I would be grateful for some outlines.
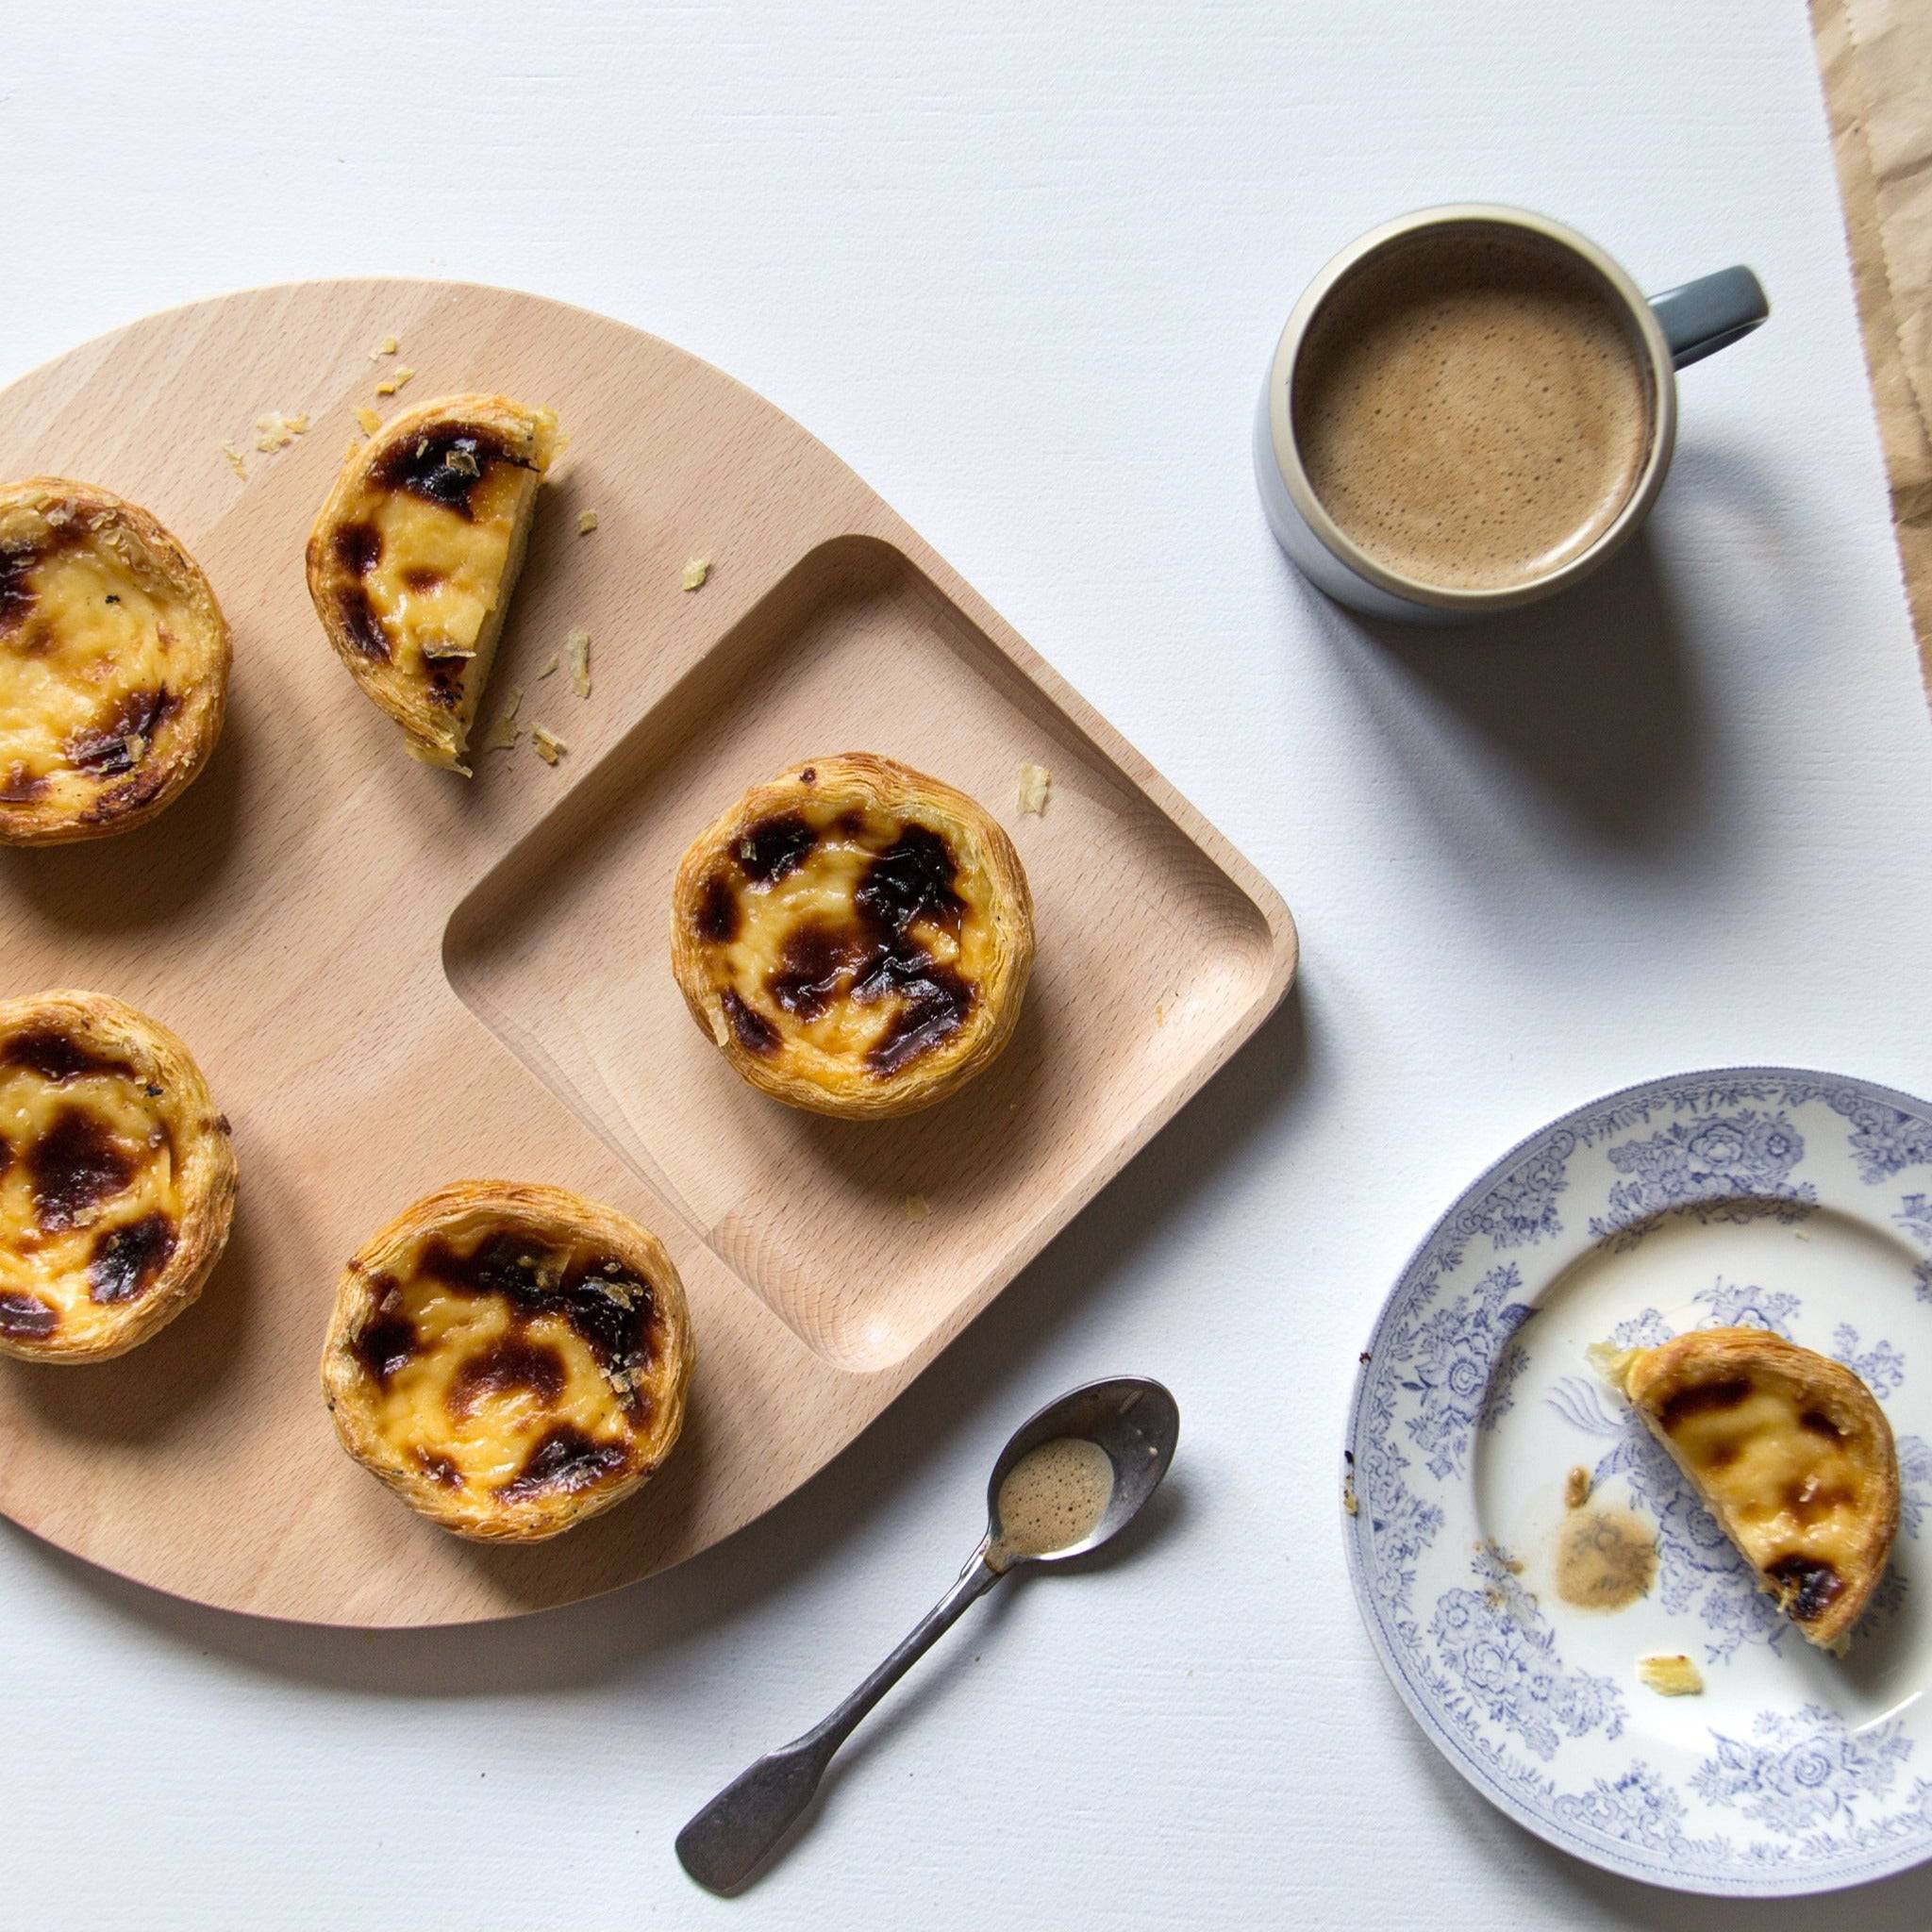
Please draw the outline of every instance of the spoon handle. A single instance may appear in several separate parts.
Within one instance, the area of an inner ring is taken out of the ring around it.
[[[867,1713],[970,1605],[1000,1580],[1005,1572],[990,1567],[983,1543],[955,1585],[885,1659],[820,1724],[752,1764],[691,1818],[675,1840],[678,1858],[691,1878],[714,1891],[728,1891],[742,1883],[808,1806],[833,1755]]]

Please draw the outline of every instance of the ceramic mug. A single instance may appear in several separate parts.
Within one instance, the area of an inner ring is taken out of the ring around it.
[[[1672,458],[1677,420],[1674,372],[1743,337],[1768,317],[1769,305],[1756,275],[1745,266],[1725,269],[1648,299],[1613,259],[1583,236],[1546,217],[1502,205],[1462,204],[1418,210],[1374,228],[1335,257],[1308,286],[1288,319],[1268,372],[1255,425],[1257,476],[1269,523],[1290,558],[1325,593],[1369,615],[1424,624],[1449,624],[1514,608],[1552,594],[1594,571],[1629,540],[1654,504]],[[1291,403],[1297,358],[1313,321],[1330,295],[1352,271],[1397,242],[1462,226],[1476,232],[1499,226],[1526,232],[1578,258],[1611,292],[1649,376],[1649,431],[1645,457],[1632,491],[1613,519],[1587,548],[1530,580],[1502,588],[1443,588],[1405,576],[1373,558],[1344,533],[1317,499],[1296,447]]]

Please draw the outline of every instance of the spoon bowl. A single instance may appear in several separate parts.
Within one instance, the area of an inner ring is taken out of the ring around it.
[[[995,1461],[988,1488],[989,1551],[1003,1554],[1000,1569],[1060,1563],[1100,1548],[1135,1517],[1163,1479],[1177,1445],[1179,1420],[1176,1400],[1163,1385],[1147,1377],[1123,1376],[1095,1381],[1070,1391],[1039,1410],[1016,1430]],[[1111,1491],[1099,1518],[1086,1535],[1047,1552],[1004,1553],[999,1498],[1008,1475],[1034,1449],[1059,1439],[1091,1441],[1107,1455],[1112,1473]]]

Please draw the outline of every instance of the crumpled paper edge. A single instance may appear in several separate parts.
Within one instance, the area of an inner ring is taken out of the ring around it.
[[[1894,532],[1928,696],[1932,698],[1932,10],[1920,0],[1811,0],[1811,20],[1829,120],[1870,380],[1888,472]]]

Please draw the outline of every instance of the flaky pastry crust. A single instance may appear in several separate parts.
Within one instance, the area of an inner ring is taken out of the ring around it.
[[[231,659],[230,632],[208,579],[185,548],[148,511],[95,485],[40,475],[0,487],[0,841],[27,845],[77,841],[130,830],[164,810],[202,771],[221,736]]]
[[[858,752],[805,760],[749,791],[694,841],[673,884],[672,968],[693,1019],[746,1081],[788,1106],[859,1121],[902,1115],[941,1101],[988,1067],[1005,1048],[1018,1020],[1035,953],[1033,905],[1024,871],[1008,834],[973,799],[951,786],[878,755]]]
[[[85,991],[60,991],[0,1002],[0,1352],[29,1360],[76,1364],[118,1356],[149,1338],[195,1300],[227,1242],[238,1174],[229,1129],[189,1050],[170,1029],[114,998]]]
[[[409,753],[425,762],[463,772],[469,735],[525,555],[538,491],[557,447],[555,415],[499,395],[465,394],[432,400],[400,414],[350,452],[307,541],[307,574],[310,595],[331,644],[367,695],[401,726]]]
[[[663,1244],[625,1215],[557,1187],[489,1180],[456,1183],[417,1201],[386,1225],[347,1264],[339,1283],[322,1358],[322,1388],[343,1449],[422,1514],[463,1538],[497,1541],[542,1541],[612,1507],[646,1482],[671,1452],[681,1430],[695,1350],[682,1282]]]
[[[1879,1404],[1851,1369],[1767,1331],[1744,1326],[1690,1331],[1653,1349],[1604,1354],[1600,1363],[1692,1485],[1722,1528],[1809,1642],[1840,1652],[1884,1573],[1899,1520],[1900,1488],[1893,1434]]]

